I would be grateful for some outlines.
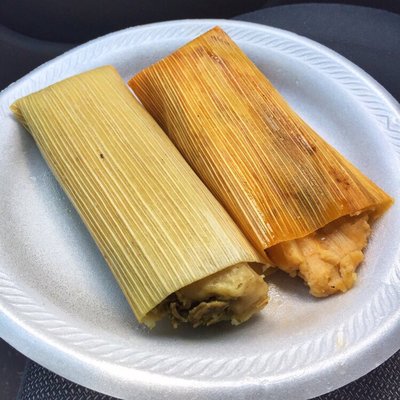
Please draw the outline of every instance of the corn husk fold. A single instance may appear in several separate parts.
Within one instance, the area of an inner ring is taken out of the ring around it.
[[[52,171],[78,211],[101,251],[137,317],[140,321],[167,296],[179,289],[225,268],[241,262],[264,262],[228,215],[194,173],[162,130],[132,95],[114,68],[106,66],[72,77],[19,100],[11,107],[16,116],[30,131]]]
[[[129,81],[130,86],[149,112],[166,132],[194,170],[235,220],[247,237],[260,252],[278,243],[305,236],[341,217],[369,210],[372,218],[379,217],[392,203],[392,199],[327,143],[299,117],[263,74],[229,37],[220,28],[216,27],[179,49],[174,53],[140,72]]]

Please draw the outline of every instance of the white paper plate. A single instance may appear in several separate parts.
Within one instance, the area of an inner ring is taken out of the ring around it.
[[[400,121],[398,105],[385,90],[358,68],[335,53],[309,40],[281,30],[249,23],[214,20],[195,20],[160,23],[117,32],[83,45],[40,67],[4,91],[0,102],[0,335],[23,353],[62,376],[101,392],[123,398],[222,399],[304,399],[332,390],[357,378],[380,364],[400,347],[400,210],[398,202],[376,225],[356,287],[347,294],[319,300],[311,297],[301,282],[279,274],[271,277],[271,303],[260,316],[239,327],[224,325],[194,330],[185,328],[175,331],[166,324],[151,332],[138,325],[123,296],[86,230],[42,159],[32,139],[11,117],[8,107],[13,100],[74,74],[104,64],[114,64],[125,79],[215,25],[222,26],[267,75],[298,112],[324,137],[357,166],[395,198],[400,199]]]

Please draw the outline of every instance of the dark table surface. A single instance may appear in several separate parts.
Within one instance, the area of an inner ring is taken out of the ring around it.
[[[378,81],[400,102],[400,81],[398,72],[400,63],[400,15],[382,9],[328,4],[291,5],[270,7],[250,13],[239,15],[236,19],[256,22],[292,31],[322,43],[341,54],[362,68]],[[19,399],[78,399],[101,398],[93,392],[87,391],[68,382],[33,363],[29,363],[23,379],[22,378],[27,359],[0,339],[0,400],[14,400],[23,380]],[[11,12],[7,15],[13,28],[38,37],[30,37],[4,26],[4,2],[0,3],[0,45],[0,89],[5,87],[37,66],[73,47],[76,43],[50,42],[51,33],[44,30],[35,33],[34,28],[28,26],[22,29]],[[400,399],[400,357],[399,352],[382,366],[354,383],[321,398],[325,400],[348,399],[356,399],[393,400]],[[399,11],[399,3],[389,1],[379,2],[364,2],[378,7],[383,6],[393,11]],[[211,16],[230,17],[238,9],[234,8],[225,14],[222,10],[214,14],[190,14],[187,16]],[[83,29],[82,38],[86,39],[97,33],[102,33],[102,25],[94,25],[100,32]],[[260,6],[263,2],[255,0],[248,4],[247,10]],[[76,39],[74,35],[55,35],[59,40]],[[63,388],[64,392],[53,392],[46,390],[52,385]],[[269,1],[268,5],[280,4],[280,1]],[[76,388],[69,395],[65,390]],[[32,384],[34,376],[37,382]],[[218,4],[223,7],[222,0]]]

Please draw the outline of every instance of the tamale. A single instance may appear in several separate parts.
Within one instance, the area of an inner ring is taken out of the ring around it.
[[[235,324],[243,322],[267,303],[267,286],[260,275],[256,274],[248,263],[261,263],[265,261],[251,245],[226,212],[187,164],[167,136],[135,98],[113,67],[105,66],[67,79],[19,100],[10,107],[17,117],[31,133],[48,164],[85,223],[124,293],[138,320],[152,326],[165,314],[169,314],[174,325],[180,322],[188,322],[195,326],[206,325],[223,320],[230,320]]]
[[[254,246],[262,253],[266,252],[273,263],[294,276],[298,274],[309,284],[312,295],[323,296],[349,289],[355,281],[355,270],[364,257],[362,251],[367,242],[370,231],[370,223],[391,206],[393,200],[325,141],[299,117],[262,73],[222,29],[216,27],[187,44],[170,55],[140,72],[130,80],[129,84],[142,103],[169,136],[193,169],[230,214]]]

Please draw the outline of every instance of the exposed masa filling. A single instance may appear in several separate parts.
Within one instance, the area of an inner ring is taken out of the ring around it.
[[[255,313],[263,308],[268,302],[268,287],[262,276],[258,274],[246,263],[241,263],[223,270],[217,273],[198,281],[183,288],[168,297],[150,313],[145,323],[150,326],[154,326],[155,321],[161,319],[164,315],[168,315],[174,328],[183,323],[188,323],[194,327],[211,325],[221,321],[231,321],[232,325],[237,325],[247,320]]]
[[[302,238],[283,242],[268,249],[267,254],[274,264],[294,277],[298,275],[305,281],[310,288],[310,293],[317,297],[324,297],[339,292],[345,292],[353,286],[357,276],[355,271],[364,258],[363,250],[367,244],[371,231],[368,221],[369,217],[367,213],[359,215],[343,217]],[[219,272],[189,285],[179,290],[168,297],[147,316],[144,322],[151,327],[164,316],[168,315],[174,328],[183,323],[188,323],[194,327],[211,325],[221,321],[230,321],[234,326],[244,322],[268,303],[268,287],[262,276],[256,272],[246,263],[241,263],[223,270]]]
[[[359,215],[342,217],[305,237],[281,243],[267,250],[267,254],[274,265],[294,276],[299,275],[307,284],[310,288],[310,293],[317,297],[324,297],[339,292],[345,292],[353,286],[357,276],[355,271],[364,258],[363,250],[367,244],[371,231],[368,221],[369,217],[367,213]]]

